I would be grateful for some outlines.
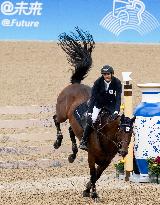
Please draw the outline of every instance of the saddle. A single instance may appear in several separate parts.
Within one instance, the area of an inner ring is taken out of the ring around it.
[[[84,129],[86,125],[91,119],[91,114],[90,116],[88,112],[89,106],[88,100],[87,102],[85,102],[81,104],[77,107],[76,108],[74,112],[74,116],[75,118],[78,122],[80,126]],[[111,111],[106,108],[102,108],[99,114],[95,123],[91,125],[93,126],[93,128],[97,130],[98,129],[99,129],[103,126],[102,123],[103,118],[105,117],[105,120],[107,117],[107,121],[111,120],[112,118],[112,116]]]
[[[88,102],[85,102],[81,104],[77,107],[76,108],[74,111],[74,116],[77,121],[82,128],[84,129],[87,122],[88,116],[88,111],[89,107]]]

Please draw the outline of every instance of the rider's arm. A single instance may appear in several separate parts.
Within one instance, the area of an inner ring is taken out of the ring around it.
[[[94,83],[94,85],[93,85],[91,94],[92,98],[96,99],[98,97],[100,89],[99,87],[100,85],[100,78],[98,78]]]

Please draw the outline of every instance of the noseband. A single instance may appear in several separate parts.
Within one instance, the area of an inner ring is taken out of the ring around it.
[[[128,124],[124,123],[122,125],[121,123],[119,127],[120,129],[121,130],[122,130],[126,133],[130,133],[132,130],[133,128],[134,127]]]

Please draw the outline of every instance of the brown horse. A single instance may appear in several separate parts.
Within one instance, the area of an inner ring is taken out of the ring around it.
[[[54,117],[55,125],[57,129],[57,138],[54,144],[54,146],[56,149],[60,147],[62,140],[63,136],[60,127],[60,123],[65,122],[68,118],[70,125],[69,131],[72,143],[72,148],[73,154],[69,156],[69,161],[73,162],[76,157],[78,150],[76,142],[75,136],[80,140],[83,134],[83,129],[75,118],[73,113],[78,106],[89,99],[91,95],[91,88],[85,85],[79,83],[83,80],[89,69],[92,61],[91,56],[92,49],[94,45],[94,42],[91,35],[76,28],[76,32],[78,33],[78,37],[74,34],[70,35],[66,35],[65,33],[60,36],[60,44],[70,58],[69,60],[75,68],[75,72],[73,74],[71,78],[71,84],[62,90],[57,99],[56,110],[56,114]],[[110,115],[108,111],[101,112],[100,122],[100,126],[98,122],[95,126],[94,124],[94,129],[89,138],[88,153],[88,160],[90,171],[90,181],[87,183],[86,188],[83,193],[83,196],[90,196],[90,190],[92,190],[91,195],[95,200],[98,196],[96,192],[96,182],[99,178],[104,170],[107,168],[111,161],[118,152],[124,157],[127,153],[132,133],[132,128],[134,120],[124,116],[125,115],[119,116],[114,120]],[[96,169],[95,164],[98,164],[97,168]]]

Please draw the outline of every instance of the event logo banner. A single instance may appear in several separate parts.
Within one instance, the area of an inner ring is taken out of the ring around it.
[[[160,24],[156,18],[150,13],[146,10],[145,5],[141,0],[113,0],[113,7],[111,12],[107,13],[107,15],[101,20],[100,25],[117,36],[122,32],[131,29],[137,31],[140,35],[144,35],[150,32],[160,26]]]
[[[93,35],[96,42],[131,42],[154,43],[160,43],[160,0],[0,0],[0,40],[38,40],[57,41],[60,33],[73,31],[76,26],[88,31]]]
[[[0,6],[0,11],[3,17],[1,20],[1,26],[4,27],[39,27],[40,23],[38,16],[39,17],[40,15],[41,17],[43,9],[43,5],[41,2],[35,1],[33,0],[33,2],[15,1],[17,2],[7,1],[3,1]],[[33,19],[28,19],[28,16],[33,17],[34,17]]]

